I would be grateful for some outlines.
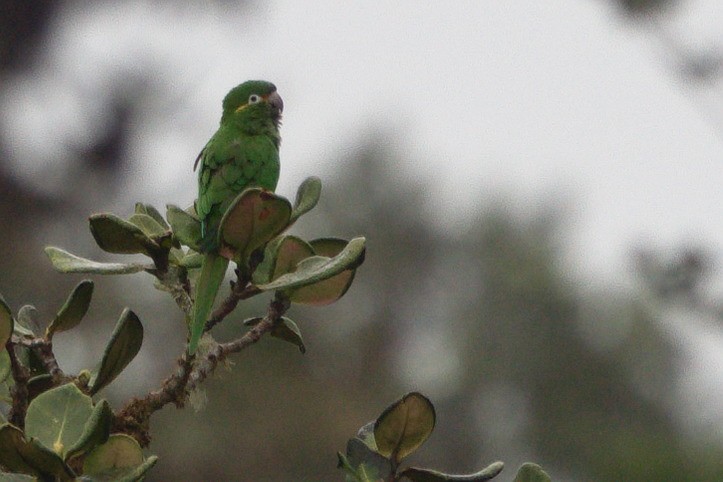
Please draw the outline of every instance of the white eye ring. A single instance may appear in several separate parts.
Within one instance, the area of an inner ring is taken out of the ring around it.
[[[262,99],[262,97],[256,94],[251,94],[248,100],[248,104],[255,104],[261,101]]]

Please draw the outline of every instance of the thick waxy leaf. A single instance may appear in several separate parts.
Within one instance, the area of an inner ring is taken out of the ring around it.
[[[68,450],[76,444],[83,434],[86,423],[93,411],[91,398],[84,394],[73,384],[69,383],[65,385],[49,390],[37,396],[29,405],[25,423],[25,431],[28,437],[32,437],[64,459]]]
[[[312,176],[305,179],[300,186],[297,192],[295,203],[291,214],[290,223],[294,222],[301,216],[315,207],[320,197],[322,187],[321,180],[317,177]]]
[[[434,428],[436,415],[433,406],[429,400],[418,392],[411,392],[387,408],[375,422],[374,431],[374,436],[377,446],[377,451],[386,457],[392,458],[398,462],[416,450],[429,436]]]
[[[306,350],[300,330],[294,321],[286,317],[281,317],[276,325],[272,329],[270,333],[272,337],[275,337],[293,344],[298,347],[301,352],[305,354]],[[261,322],[263,318],[259,317],[255,317],[244,320],[243,324],[247,326],[255,326]]]
[[[0,427],[0,463],[6,468],[14,472],[18,472],[41,477],[54,477],[62,481],[72,480],[74,476],[72,471],[57,454],[42,445],[36,440],[26,440],[22,431],[13,425],[6,424]]]
[[[302,354],[306,352],[306,350],[300,330],[294,321],[286,317],[282,317],[274,327],[271,332],[271,336],[288,342],[298,347]]]
[[[295,303],[320,306],[332,303],[342,297],[352,284],[355,273],[355,269],[348,269],[330,278],[314,284],[302,287],[292,291],[288,294],[289,300]],[[325,238],[312,241],[309,243],[313,250],[319,255],[331,258],[338,255],[348,244],[346,240],[335,238]]]
[[[50,340],[55,333],[70,330],[79,324],[86,313],[90,304],[92,297],[94,285],[92,281],[88,280],[82,280],[74,289],[68,298],[46,330],[46,337]]]
[[[361,468],[365,475],[375,474],[377,478],[372,480],[382,479],[387,481],[392,472],[392,468],[391,461],[371,448],[362,440],[356,437],[349,440],[347,444],[346,456],[351,466],[357,469],[357,473]]]
[[[393,472],[391,461],[374,450],[368,443],[357,437],[348,440],[347,446],[346,455],[338,453],[339,462],[338,466],[346,471],[346,481],[372,481],[391,480],[391,476]]]
[[[14,320],[10,309],[1,295],[0,297],[0,351],[5,350],[5,346],[7,342],[11,337],[14,327]]]
[[[365,250],[365,240],[362,236],[350,241],[342,252],[332,258],[321,256],[315,256],[305,259],[297,265],[297,269],[293,272],[285,274],[269,283],[257,285],[261,290],[288,290],[305,286],[328,279],[348,269],[354,269],[362,262]]]
[[[361,427],[357,433],[356,438],[360,440],[366,444],[371,450],[376,451],[377,449],[376,442],[374,438],[374,431],[375,421],[373,421],[368,423]]]
[[[552,482],[548,474],[542,470],[540,466],[533,463],[524,463],[520,468],[513,482]]]
[[[162,226],[164,231],[170,229],[169,225],[157,209],[151,205],[147,204],[140,203],[136,203],[135,208],[135,214],[144,214],[149,216],[155,220],[158,224]]]
[[[36,308],[31,305],[25,305],[20,308],[14,326],[14,332],[20,336],[29,336],[34,337],[36,333],[42,333],[43,330],[40,327],[39,314]]]
[[[36,482],[37,478],[33,476],[29,475],[22,474],[16,473],[0,473],[0,482]]]
[[[416,468],[407,468],[400,473],[400,476],[414,482],[483,482],[488,481],[494,478],[503,470],[504,466],[503,462],[495,462],[481,471],[474,474],[462,475],[452,475],[426,469]]]
[[[149,215],[137,213],[130,217],[128,221],[138,227],[149,238],[160,236],[167,231],[164,227]]]
[[[85,273],[105,275],[128,274],[136,273],[148,269],[152,269],[154,265],[145,265],[138,263],[102,263],[82,258],[56,247],[46,247],[45,252],[56,270],[63,273]]]
[[[201,268],[204,256],[201,253],[192,252],[183,256],[180,260],[178,264],[188,269],[194,269]]]
[[[130,309],[125,309],[122,314],[106,347],[99,367],[93,374],[90,381],[91,395],[96,393],[115,379],[133,359],[141,348],[143,337],[143,327],[137,316]]]
[[[180,243],[198,251],[201,241],[201,223],[196,217],[174,205],[168,204],[167,209],[166,216],[173,232],[173,234]]]
[[[251,188],[245,190],[235,199],[222,218],[220,225],[221,254],[230,259],[235,259],[245,264],[252,252],[263,246],[276,236],[288,226],[291,212],[291,206],[288,200],[269,191],[258,188]]]
[[[316,254],[310,244],[295,236],[285,235],[277,238],[267,245],[262,263],[258,266],[254,273],[254,282],[257,284],[267,283],[276,278],[284,274],[294,271],[300,261]]]
[[[112,214],[105,213],[90,216],[89,220],[91,232],[99,247],[107,252],[119,254],[135,254],[142,253],[147,254],[156,247],[156,246],[139,227]]]
[[[146,473],[157,462],[157,457],[152,456],[145,460],[142,451],[138,443],[131,437],[124,434],[115,434],[110,436],[107,442],[95,448],[86,458],[83,464],[83,474],[89,476],[95,481],[111,481],[128,482],[141,480]]]
[[[95,447],[104,443],[108,440],[110,432],[113,414],[109,404],[106,400],[102,400],[95,405],[91,414],[84,426],[82,434],[74,444],[66,452],[65,461],[71,458],[88,452]]]

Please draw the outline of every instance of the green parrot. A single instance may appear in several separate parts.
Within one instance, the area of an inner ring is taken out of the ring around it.
[[[190,326],[189,355],[194,354],[228,266],[229,260],[219,254],[218,228],[224,214],[234,199],[246,188],[259,187],[273,191],[276,187],[280,172],[279,153],[280,138],[279,129],[283,107],[283,102],[272,83],[265,81],[247,81],[232,89],[223,100],[223,111],[219,128],[203,149],[195,161],[194,170],[200,165],[198,177],[199,188],[196,211],[201,223],[202,236],[201,252],[205,254],[197,284],[193,313]]]

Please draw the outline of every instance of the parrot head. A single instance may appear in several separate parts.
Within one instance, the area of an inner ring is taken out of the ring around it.
[[[270,119],[278,129],[283,109],[283,102],[276,90],[276,86],[271,82],[256,80],[251,80],[243,83],[232,89],[223,100],[223,112],[221,122],[231,121],[246,122],[253,119]]]

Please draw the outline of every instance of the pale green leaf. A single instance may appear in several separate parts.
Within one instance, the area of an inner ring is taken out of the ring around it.
[[[55,269],[63,273],[85,273],[105,275],[128,274],[136,273],[148,269],[152,269],[154,265],[147,265],[136,263],[102,263],[82,258],[56,247],[46,247],[45,252],[49,258]]]

